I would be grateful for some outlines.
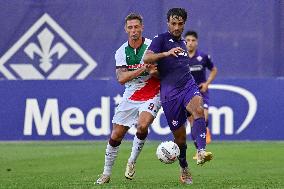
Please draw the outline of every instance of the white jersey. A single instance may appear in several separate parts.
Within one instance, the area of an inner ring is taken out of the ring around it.
[[[125,91],[123,95],[123,98],[129,101],[133,102],[137,102],[146,101],[155,97],[159,96],[160,86],[160,82],[157,78],[151,77],[146,71],[138,77],[132,80],[125,83]],[[123,44],[116,52],[115,56],[116,64],[116,68],[126,68],[130,71],[132,71],[142,67],[144,65],[143,58],[146,51],[151,42],[150,39],[143,38],[143,43],[138,49],[134,49],[129,45],[128,41]]]

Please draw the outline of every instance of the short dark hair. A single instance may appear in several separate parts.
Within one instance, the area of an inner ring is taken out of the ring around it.
[[[140,14],[136,13],[131,13],[125,17],[125,23],[126,25],[127,21],[132,20],[139,20],[142,25],[143,23],[143,18]]]
[[[175,17],[173,16],[181,17],[184,21],[184,23],[187,19],[187,13],[185,9],[181,8],[173,8],[169,10],[167,14],[167,19],[169,22],[170,18],[171,17]]]
[[[198,35],[196,31],[190,30],[186,32],[184,36],[184,37],[191,36],[196,37],[194,38],[198,39]]]

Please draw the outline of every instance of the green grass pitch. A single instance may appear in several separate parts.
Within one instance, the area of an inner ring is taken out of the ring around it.
[[[0,189],[19,188],[35,189],[46,188],[125,188],[146,189],[167,188],[241,188],[245,189],[254,188],[284,188],[284,142],[214,142],[208,146],[208,149],[214,153],[214,160],[201,167],[196,165],[192,158],[194,151],[193,146],[189,140],[188,154],[187,155],[193,176],[193,185],[188,186],[180,184],[178,179],[179,173],[178,163],[167,165],[162,164],[156,157],[155,152],[159,142],[147,142],[137,162],[135,179],[131,181],[124,178],[124,172],[127,159],[130,153],[131,146],[131,142],[123,142],[121,146],[117,160],[114,165],[113,172],[110,183],[103,186],[98,186],[93,184],[97,177],[102,171],[103,167],[106,142],[91,141],[93,142],[4,142],[0,143]]]

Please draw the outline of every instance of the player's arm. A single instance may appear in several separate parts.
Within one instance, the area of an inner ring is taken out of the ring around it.
[[[146,71],[146,67],[147,67],[146,65],[136,70],[132,71],[127,71],[129,70],[125,67],[121,67],[116,69],[116,74],[118,82],[123,85],[124,84],[129,81],[130,81],[139,76],[144,72]]]
[[[148,68],[147,66],[147,71],[151,76],[159,79],[159,73],[157,68],[157,64],[156,63],[154,64],[149,64]]]
[[[174,48],[173,48],[166,52],[156,53],[152,52],[154,51],[148,50],[147,50],[145,55],[143,59],[143,60],[146,64],[149,63],[147,64],[152,64],[159,61],[161,59],[169,56],[173,56],[178,57],[178,54],[184,51],[181,47],[176,47]]]
[[[163,37],[159,36],[154,37],[154,38],[151,43],[145,54],[143,58],[144,63],[149,64],[153,64],[157,62],[161,59],[172,55],[173,56],[178,57],[177,53],[183,52],[183,49],[179,47],[177,47],[173,48],[168,51],[164,52]]]
[[[159,60],[163,58],[168,56],[166,52],[160,53],[154,53],[153,51],[149,50],[147,50],[145,55],[143,59],[144,63],[149,64],[153,64]]]
[[[209,75],[207,81],[206,80],[207,85],[211,84],[212,81],[216,78],[217,72],[217,67],[213,67],[211,70]]]
[[[117,50],[115,55],[116,65],[116,74],[118,82],[123,85],[124,84],[129,81],[130,81],[139,76],[144,72],[146,71],[147,66],[145,65],[140,68],[137,69],[133,71],[129,71],[127,66],[126,57],[124,52],[124,48],[121,48]]]
[[[208,89],[209,83],[210,85],[215,78],[217,74],[217,67],[214,66],[210,71],[210,73],[206,81],[206,82],[200,84],[199,87],[201,92],[206,92]]]

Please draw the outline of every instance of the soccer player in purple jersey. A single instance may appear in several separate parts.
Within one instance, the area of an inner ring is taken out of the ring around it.
[[[186,111],[190,112],[193,116],[194,120],[192,130],[192,134],[197,143],[198,149],[197,165],[201,165],[212,159],[212,153],[206,151],[206,125],[204,116],[203,103],[202,97],[196,84],[190,72],[189,65],[189,59],[186,46],[186,42],[181,38],[187,17],[187,12],[182,8],[171,8],[167,14],[167,19],[168,31],[157,36],[153,39],[144,57],[144,62],[150,64],[157,63],[157,67],[159,72],[161,84],[161,99],[162,105],[167,121],[174,136],[175,141],[180,149],[179,163],[181,168],[180,182],[187,184],[192,184],[192,178],[186,158],[186,151],[187,147],[186,142],[186,132],[185,123],[187,119]]]
[[[210,132],[208,128],[208,118],[209,96],[208,85],[214,80],[217,74],[217,68],[213,63],[209,55],[204,53],[199,50],[198,49],[198,36],[197,32],[191,30],[186,32],[184,36],[186,43],[187,48],[189,57],[190,57],[190,70],[199,88],[203,98],[203,105],[206,125],[207,129],[206,138],[206,142],[208,145],[211,141],[211,137]],[[193,116],[189,116],[189,120],[192,126],[193,123]],[[210,73],[207,79],[206,75],[206,69],[210,70]],[[193,157],[193,159],[197,159],[197,155]],[[194,141],[195,146],[197,147],[196,141]]]

